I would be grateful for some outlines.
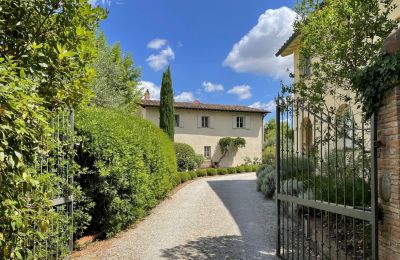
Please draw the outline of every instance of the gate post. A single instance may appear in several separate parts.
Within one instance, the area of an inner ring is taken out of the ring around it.
[[[383,220],[379,226],[379,255],[380,259],[400,259],[400,82],[397,82],[394,88],[386,94],[381,107],[377,115],[377,141],[378,150],[377,154],[379,186],[379,203],[383,213]],[[400,51],[400,30],[399,30],[386,39],[382,52],[392,54]]]

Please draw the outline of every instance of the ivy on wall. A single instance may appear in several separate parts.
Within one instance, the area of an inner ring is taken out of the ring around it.
[[[352,79],[352,84],[356,91],[357,96],[356,98],[359,104],[363,104],[362,109],[368,119],[372,116],[374,112],[378,111],[382,104],[382,100],[390,89],[394,88],[395,83],[399,81],[400,75],[400,51],[399,53],[380,55],[374,58],[373,62],[368,66],[358,71]]]

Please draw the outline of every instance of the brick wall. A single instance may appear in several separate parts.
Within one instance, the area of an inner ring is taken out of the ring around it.
[[[383,104],[378,113],[377,121],[378,139],[380,146],[378,149],[378,166],[379,188],[379,202],[380,206],[383,211],[383,222],[379,226],[379,251],[380,259],[400,259],[400,83],[398,83],[393,90],[386,94]],[[394,53],[400,51],[400,29],[387,39],[382,50],[383,53]]]

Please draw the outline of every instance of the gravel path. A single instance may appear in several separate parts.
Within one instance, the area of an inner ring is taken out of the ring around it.
[[[135,227],[109,240],[99,242],[73,255],[72,259],[138,259],[142,260],[165,259],[275,259],[276,215],[276,207],[274,202],[265,200],[261,194],[256,191],[255,173],[229,175],[200,179],[190,183],[155,208],[149,216]]]

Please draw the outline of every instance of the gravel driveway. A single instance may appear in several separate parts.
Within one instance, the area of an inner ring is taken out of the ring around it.
[[[138,259],[142,260],[165,259],[275,259],[276,217],[276,207],[274,202],[265,200],[261,194],[256,191],[255,173],[247,173],[199,179],[188,184],[155,208],[149,216],[135,227],[109,240],[99,242],[73,255],[73,259]]]

